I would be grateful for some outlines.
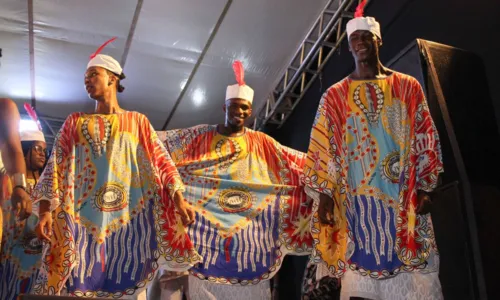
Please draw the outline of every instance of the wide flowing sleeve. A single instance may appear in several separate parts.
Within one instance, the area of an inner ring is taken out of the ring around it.
[[[161,185],[161,196],[164,207],[160,217],[162,221],[160,225],[163,231],[162,236],[163,240],[161,243],[164,248],[161,252],[166,261],[160,263],[162,269],[170,271],[181,272],[185,271],[200,262],[202,258],[196,251],[192,242],[187,233],[187,228],[182,224],[181,219],[174,208],[173,196],[178,191],[185,192],[185,186],[173,160],[169,152],[160,137],[165,136],[154,131],[152,125],[148,122],[148,126],[145,133],[149,138],[153,162],[158,173],[159,181]]]
[[[305,165],[307,157],[306,153],[301,152],[297,150],[296,150],[282,145],[278,145],[285,159],[288,163],[289,169],[294,175],[294,176],[302,178]],[[303,185],[302,181],[298,184]]]
[[[185,188],[180,175],[172,158],[169,152],[155,130],[153,128],[151,124],[148,124],[148,135],[150,135],[151,144],[153,148],[154,163],[158,171],[160,182],[162,187],[168,191],[168,195],[173,199],[173,195],[178,191],[184,192]]]
[[[310,229],[310,218],[312,214],[313,199],[305,192],[304,177],[303,172],[307,157],[305,153],[296,150],[279,144],[275,142],[277,150],[281,155],[276,155],[285,163],[285,167],[280,168],[280,175],[286,176],[288,180],[289,189],[285,189],[288,196],[280,198],[282,213],[280,217],[283,225],[282,231],[286,234],[285,244],[286,248],[292,250],[293,255],[310,255],[313,245],[313,241]]]
[[[333,192],[336,185],[336,181],[340,178],[339,173],[341,164],[337,149],[338,145],[335,136],[337,129],[332,121],[331,115],[332,115],[331,95],[328,90],[322,97],[314,121],[310,137],[310,142],[304,169],[304,182],[308,193],[312,198],[317,198],[318,193],[323,193],[333,198]]]
[[[189,148],[188,142],[192,140],[192,136],[191,132],[194,130],[191,127],[186,129],[177,129],[165,131],[158,131],[157,133],[161,141],[166,148],[175,164],[183,163],[188,146]]]
[[[75,113],[68,117],[57,134],[53,146],[52,151],[45,168],[37,184],[31,194],[34,205],[33,213],[38,214],[40,201],[46,201],[50,202],[50,212],[54,211],[67,198],[73,199],[72,189],[68,188],[74,175],[72,166],[74,166],[73,147],[73,139],[72,132],[73,132],[80,113]]]
[[[313,249],[311,255],[311,260],[319,265],[322,261],[333,276],[340,277],[345,272],[346,266],[344,254],[346,253],[347,220],[345,211],[346,207],[346,178],[345,147],[344,143],[347,103],[347,93],[348,85],[346,81],[342,81],[329,89],[321,99],[313,125],[304,173],[304,180],[307,194],[314,199],[310,224],[313,243]],[[333,220],[334,224],[322,224],[319,219],[319,194],[324,194],[332,198],[334,202]]]
[[[443,172],[443,165],[441,148],[438,133],[429,110],[427,102],[424,93],[420,84],[415,79],[414,84],[414,94],[416,98],[416,114],[415,119],[414,152],[416,156],[416,189],[430,192],[438,185],[439,174]]]

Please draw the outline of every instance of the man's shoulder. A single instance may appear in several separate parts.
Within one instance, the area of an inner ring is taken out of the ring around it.
[[[349,91],[349,87],[350,81],[348,77],[345,77],[345,78],[339,81],[331,86],[323,93],[322,98],[322,102],[326,105],[336,105],[333,103],[340,103],[345,102],[348,96]]]
[[[86,115],[86,113],[82,112],[74,112],[70,113],[67,117],[65,121],[67,122],[72,121],[79,118],[80,117],[84,115]]]
[[[420,86],[420,84],[418,80],[414,77],[408,74],[403,73],[392,70],[393,74],[392,75],[397,81],[403,84],[414,86]]]
[[[249,128],[247,128],[246,133],[252,136],[253,137],[252,141],[259,141],[265,144],[263,145],[267,147],[272,147],[276,151],[279,149],[283,150],[291,154],[293,154],[299,157],[301,157],[306,154],[305,153],[287,146],[283,145],[275,139],[269,135],[263,132],[253,130]]]
[[[349,83],[349,79],[350,78],[346,77],[332,85],[327,89],[325,93],[336,92],[345,91],[347,87],[348,89]]]
[[[263,132],[254,130],[250,128],[246,127],[246,134],[262,138],[274,140],[272,137],[267,134]]]
[[[127,111],[124,113],[132,117],[137,119],[138,120],[143,122],[146,121],[149,123],[151,123],[150,122],[147,116],[144,114],[140,112],[136,111]]]
[[[250,137],[251,137],[252,141],[255,142],[259,141],[266,144],[280,145],[274,138],[269,135],[265,133],[260,131],[256,131],[252,129],[248,128],[246,128],[246,135]]]

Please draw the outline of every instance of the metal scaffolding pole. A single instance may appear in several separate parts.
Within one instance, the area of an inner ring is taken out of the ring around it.
[[[262,107],[257,110],[257,114],[253,126],[254,130],[262,130],[266,125],[270,124],[277,125],[278,128],[283,125],[307,91],[316,79],[329,59],[338,48],[346,35],[344,28],[347,21],[353,18],[352,12],[359,1],[357,0],[330,0],[324,8],[313,26],[304,39],[276,87],[269,95]]]

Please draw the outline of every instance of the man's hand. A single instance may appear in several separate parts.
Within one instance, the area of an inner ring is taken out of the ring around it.
[[[19,218],[21,220],[23,220],[27,218],[31,215],[32,211],[32,203],[29,195],[24,189],[20,188],[15,188],[12,192],[11,200],[12,204],[12,209]]]
[[[321,224],[332,225],[334,225],[334,202],[332,198],[327,195],[323,194],[320,194],[320,201],[318,211],[319,219]]]
[[[432,205],[432,202],[430,197],[428,193],[422,191],[418,191],[417,194],[417,207],[416,212],[421,215],[429,213]]]
[[[178,213],[180,215],[182,222],[184,226],[187,226],[193,223],[195,219],[195,214],[192,208],[191,207],[184,198],[181,191],[177,191],[174,196],[174,203]]]
[[[49,242],[51,241],[52,231],[52,214],[47,211],[42,213],[39,216],[39,221],[35,229],[37,236],[40,240],[43,240]]]

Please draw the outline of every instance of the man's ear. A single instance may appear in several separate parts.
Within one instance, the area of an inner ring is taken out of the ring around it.
[[[108,86],[112,85],[116,80],[115,76],[114,75],[110,75],[108,72],[107,76],[108,74]]]

